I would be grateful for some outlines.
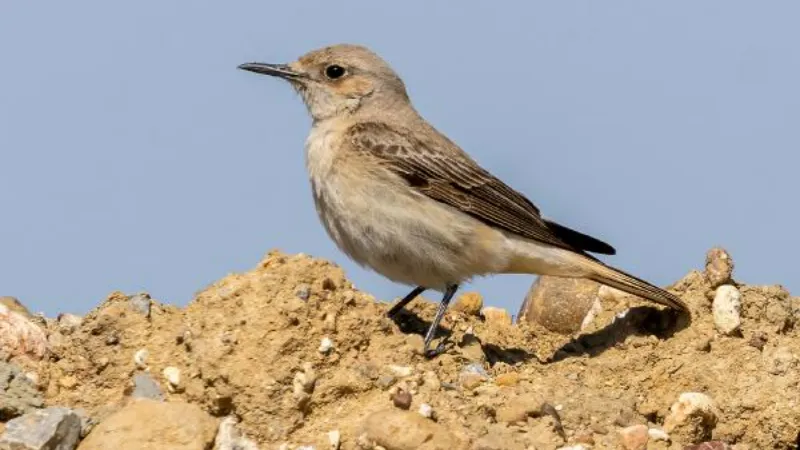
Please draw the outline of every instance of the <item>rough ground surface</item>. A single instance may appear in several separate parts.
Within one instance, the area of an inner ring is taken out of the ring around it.
[[[263,449],[311,447],[318,449],[342,448],[429,449],[556,449],[560,447],[678,449],[710,440],[722,441],[738,449],[795,449],[800,427],[800,336],[795,326],[800,300],[778,286],[738,286],[741,296],[741,328],[728,336],[716,332],[711,311],[714,290],[706,272],[693,271],[671,287],[691,306],[692,321],[623,295],[602,301],[602,311],[576,335],[558,335],[534,324],[509,325],[496,314],[477,315],[476,295],[468,295],[467,304],[449,311],[443,323],[450,344],[446,353],[431,361],[420,355],[422,333],[434,314],[436,304],[418,300],[396,323],[384,317],[389,305],[355,289],[336,265],[318,259],[272,252],[250,272],[230,275],[204,290],[185,308],[163,305],[144,296],[129,297],[116,292],[81,320],[73,316],[39,320],[47,335],[48,353],[44,358],[4,356],[35,382],[46,405],[84,409],[101,431],[105,419],[117,420],[134,395],[197,405],[209,417],[203,428],[224,421]],[[670,440],[656,438],[682,393],[702,393],[713,401],[711,417],[698,413],[668,427]],[[84,448],[100,448],[90,432],[86,439]],[[197,445],[211,447],[210,436]]]

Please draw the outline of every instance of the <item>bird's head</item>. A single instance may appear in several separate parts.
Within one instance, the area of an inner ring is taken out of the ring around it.
[[[341,44],[312,51],[302,56],[296,61],[286,64],[248,63],[240,65],[240,69],[285,79],[301,94],[310,114],[315,121],[343,115],[351,115],[357,112],[371,109],[384,110],[408,105],[409,100],[404,83],[390,66],[380,57],[365,47],[345,44]]]

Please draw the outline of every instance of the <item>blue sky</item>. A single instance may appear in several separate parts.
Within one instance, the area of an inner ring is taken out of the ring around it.
[[[800,162],[800,26],[800,3],[789,1],[556,2],[407,2],[392,4],[364,1],[336,2],[193,1],[73,2],[10,0],[0,4],[0,171],[0,295],[16,295],[33,310],[86,312],[113,290],[147,291],[164,302],[186,304],[196,291],[231,272],[249,270],[271,247],[328,258],[340,263],[359,287],[388,300],[408,290],[353,265],[327,238],[313,209],[302,153],[310,122],[299,99],[285,83],[236,70],[245,61],[286,62],[313,48],[340,42],[365,44],[383,55],[405,79],[413,101],[422,114],[499,177],[531,198],[549,217],[615,244],[619,254],[606,260],[663,286],[702,266],[705,251],[716,244],[729,248],[737,264],[737,279],[749,283],[782,284],[799,294],[800,282],[795,255],[800,251],[797,167]],[[479,289],[490,303],[516,310],[533,277],[503,276],[478,281],[466,289]]]

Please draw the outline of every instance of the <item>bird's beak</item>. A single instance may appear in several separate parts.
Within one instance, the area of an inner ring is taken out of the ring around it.
[[[289,66],[285,64],[250,63],[246,63],[238,66],[238,68],[244,70],[256,73],[279,77],[286,79],[295,79],[303,77],[303,74],[293,70]]]

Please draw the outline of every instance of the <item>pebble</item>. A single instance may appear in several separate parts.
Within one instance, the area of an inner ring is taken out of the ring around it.
[[[678,401],[673,404],[664,422],[664,431],[679,441],[696,442],[710,437],[713,430],[716,425],[718,415],[713,400],[708,396],[702,393],[692,392],[687,392],[680,395]]]
[[[712,306],[714,323],[717,330],[722,334],[729,335],[737,333],[741,325],[741,295],[739,291],[735,286],[729,285],[722,285],[717,288]]]
[[[128,301],[131,307],[137,312],[141,314],[147,318],[149,318],[151,313],[151,298],[149,294],[145,292],[141,293],[138,293],[130,297]]]
[[[767,371],[769,373],[773,375],[783,375],[796,365],[796,359],[790,348],[785,346],[781,346],[776,348],[772,348],[764,351],[762,358]]]
[[[404,389],[398,387],[391,395],[391,399],[395,407],[405,410],[407,410],[410,408],[412,401],[412,397],[411,393]]]
[[[32,412],[6,422],[6,430],[0,438],[0,448],[18,450],[71,450],[75,448],[80,438],[81,432],[81,419],[75,412],[67,408],[59,407],[52,407]]]
[[[341,444],[341,435],[339,430],[333,430],[328,432],[328,438],[330,445],[330,450],[338,450]]]
[[[145,373],[138,373],[133,376],[134,389],[131,396],[135,398],[142,398],[160,401],[164,398],[163,393],[157,382],[151,378],[149,374]]]
[[[649,439],[648,428],[646,425],[633,425],[625,428],[619,431],[620,440],[623,447],[627,450],[646,450]]]
[[[323,354],[327,354],[329,352],[334,348],[334,344],[332,340],[328,337],[325,337],[321,339],[320,347],[319,345],[318,351]]]
[[[423,386],[431,391],[435,392],[440,390],[442,386],[439,378],[434,371],[426,371],[423,375]]]
[[[418,411],[419,414],[429,419],[432,419],[434,414],[433,408],[428,404],[426,403],[422,403],[419,408]]]
[[[72,314],[67,313],[63,313],[58,315],[58,326],[59,330],[62,334],[67,335],[71,334],[80,327],[83,321],[83,317]]]
[[[214,450],[259,450],[257,444],[243,435],[239,430],[237,426],[238,422],[236,418],[232,416],[228,416],[221,421],[218,428],[214,443]]]
[[[495,383],[499,386],[514,386],[519,383],[520,375],[516,372],[508,372],[510,373],[499,374],[495,379]]]
[[[670,441],[670,437],[667,433],[662,430],[658,428],[649,428],[648,433],[649,437],[654,441],[661,441],[668,442]]]
[[[697,444],[684,447],[684,450],[729,450],[732,448],[727,443],[720,441],[710,441]]]
[[[310,292],[311,288],[310,285],[306,284],[300,284],[302,285],[298,285],[295,291],[295,295],[299,298],[304,301],[307,301],[310,297]]]
[[[564,334],[571,334],[580,330],[585,322],[590,323],[596,313],[587,320],[597,299],[599,284],[589,280],[549,276],[538,276],[531,286],[519,313],[520,321],[536,323],[553,332]]]
[[[459,297],[453,308],[454,310],[463,312],[465,314],[473,316],[479,316],[482,308],[483,308],[483,298],[478,292],[466,292]]]
[[[179,387],[180,383],[181,375],[180,369],[173,366],[169,366],[163,369],[162,373],[164,377],[168,383],[168,389],[172,392],[176,392]]]
[[[524,405],[514,403],[502,406],[497,409],[495,415],[496,421],[509,424],[517,424],[526,422],[528,417],[528,408]]]
[[[146,363],[149,353],[146,349],[140,349],[134,354],[133,361],[137,368],[142,369],[146,369],[147,365]]]
[[[459,449],[463,444],[445,427],[414,412],[404,411],[394,409],[376,412],[368,416],[363,423],[362,428],[366,436],[363,440],[385,448],[393,450],[405,450],[428,449],[432,450]]]
[[[511,316],[505,309],[496,307],[484,307],[481,311],[481,315],[484,319],[488,325],[492,326],[501,327],[506,327],[512,324]]]
[[[733,260],[727,251],[719,247],[710,249],[707,253],[706,258],[705,275],[712,289],[724,284],[730,282],[734,268],[734,264]]]
[[[481,385],[485,380],[486,378],[480,375],[472,373],[462,373],[459,377],[460,383],[462,387],[468,390],[474,389]]]
[[[390,365],[386,366],[393,375],[399,378],[404,378],[412,375],[413,369],[407,366]]]

